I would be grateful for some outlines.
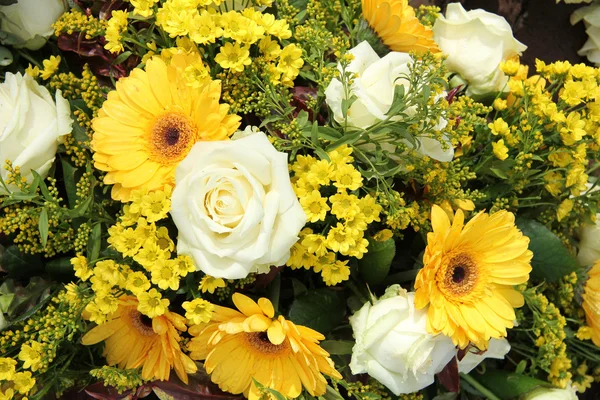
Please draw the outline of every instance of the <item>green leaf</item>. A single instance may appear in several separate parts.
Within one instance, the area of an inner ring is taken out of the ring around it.
[[[346,309],[344,297],[341,293],[325,288],[310,290],[295,298],[290,307],[287,317],[295,323],[309,327],[325,335],[335,328],[344,318]]]
[[[41,258],[39,255],[22,254],[16,245],[7,247],[1,259],[0,265],[2,265],[2,268],[7,271],[9,275],[17,277],[29,277],[34,276],[43,271],[43,266]]]
[[[383,282],[388,275],[392,261],[396,252],[396,247],[394,239],[390,239],[383,241],[377,241],[372,238],[368,238],[369,244],[368,251],[358,263],[359,267],[359,271],[361,275],[366,282],[372,285],[375,285]]]
[[[325,160],[330,161],[330,159],[327,153],[321,148],[317,148],[316,147],[315,152],[319,157],[321,160]]]
[[[72,124],[72,134],[73,136],[77,142],[87,142],[90,138],[87,133],[86,129],[75,122],[75,123]],[[72,118],[75,120],[76,122],[76,118]]]
[[[75,207],[77,198],[77,192],[75,176],[77,169],[71,164],[67,158],[61,156],[60,160],[63,171],[63,175],[64,183],[66,191],[68,204],[70,208]]]
[[[12,302],[15,296],[14,292],[9,294],[0,294],[0,312],[5,313],[7,313]]]
[[[333,143],[331,144],[327,147],[327,151],[332,151],[341,146],[345,144],[351,145],[352,144],[359,140],[366,132],[362,130],[355,133],[347,134]]]
[[[354,345],[354,341],[336,340],[327,340],[320,343],[321,347],[332,355],[345,355],[352,354],[352,349]]]
[[[533,253],[531,277],[540,280],[544,280],[548,282],[554,282],[566,275],[580,268],[579,264],[575,258],[568,250],[557,236],[542,224],[536,221],[522,218],[518,218],[516,224],[523,234],[529,237],[530,241],[529,248]]]
[[[265,387],[265,386],[256,380],[257,379],[251,378],[258,389],[265,390],[272,394],[273,397],[277,400],[286,400],[286,397],[284,396],[279,392],[273,389]]]
[[[342,114],[344,117],[345,118],[349,109],[352,105],[357,99],[358,98],[354,95],[353,94],[350,98],[346,98],[342,99],[342,105],[341,103],[342,109]]]
[[[101,244],[101,233],[102,231],[100,223],[96,223],[93,227],[90,233],[88,241],[87,250],[87,256],[88,260],[95,261],[98,257],[100,252]]]
[[[120,64],[129,58],[132,54],[132,52],[130,51],[126,51],[117,56],[112,63],[113,65],[117,65]]]
[[[43,208],[40,213],[39,216],[38,223],[38,227],[43,247],[46,247],[48,238],[49,231],[48,214],[46,208]]]
[[[497,177],[501,179],[509,179],[509,176],[502,170],[498,168],[489,168],[490,171]]]
[[[341,133],[337,130],[333,128],[325,126],[319,126],[318,129],[319,137],[326,140],[334,141],[339,139],[342,137],[342,133]]]
[[[70,257],[63,257],[65,258],[56,259],[48,262],[45,267],[46,272],[53,278],[59,280],[72,278],[74,276],[73,267],[70,261]]]
[[[75,208],[71,210],[69,210],[68,215],[71,218],[75,218],[80,217],[85,215],[93,199],[91,195],[90,197],[87,198],[82,202]]]
[[[494,369],[488,369],[485,374],[474,376],[478,382],[479,382],[497,396],[504,400],[505,398],[507,400],[521,395],[539,387],[552,387],[548,382],[543,381],[523,375]]]
[[[305,110],[301,110],[298,114],[296,118],[296,122],[298,127],[302,128],[303,127],[307,124],[309,115]]]
[[[318,125],[317,121],[313,121],[313,123],[311,129],[311,141],[316,145],[318,142]]]
[[[32,170],[31,172],[34,177],[37,181],[36,183],[38,183],[43,196],[47,201],[54,201],[53,197],[51,196],[49,191],[44,181],[44,180],[36,171]]]
[[[0,5],[3,6],[7,6],[13,4],[15,4],[19,1],[17,0],[0,0]]]

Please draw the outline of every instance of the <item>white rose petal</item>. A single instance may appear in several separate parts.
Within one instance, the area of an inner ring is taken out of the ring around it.
[[[350,89],[352,93],[356,98],[347,111],[347,121],[349,125],[365,129],[385,119],[393,103],[395,87],[402,84],[407,93],[410,89],[408,80],[404,77],[409,74],[409,66],[413,61],[408,53],[390,52],[381,59],[367,42],[363,41],[348,52],[355,57],[345,69],[358,75]],[[345,97],[342,83],[337,79],[332,79],[325,91],[326,100],[335,120],[340,123],[344,122],[342,103]],[[420,145],[416,147],[417,152],[440,161],[451,161],[454,154],[453,148],[451,145],[442,151],[442,145],[437,140],[428,138],[416,138]],[[381,144],[391,151],[395,151],[395,146],[385,143]],[[409,115],[414,114],[415,108],[410,108],[404,111]],[[440,123],[437,128],[442,130],[444,126]],[[450,145],[449,140],[444,141]],[[410,146],[410,142],[404,142]]]
[[[52,25],[62,14],[68,10],[67,0],[18,0],[16,4],[5,6],[0,6],[0,12],[2,16],[0,22],[2,30],[16,37],[21,42],[15,43],[8,43],[20,47],[24,47],[32,50],[36,50],[42,47],[45,43],[47,38],[52,35],[54,31]]]
[[[395,394],[415,392],[433,383],[435,374],[440,372],[456,354],[456,350],[450,338],[442,335],[430,335],[426,330],[427,311],[414,309],[414,293],[408,293],[396,285],[387,289],[385,297],[373,304],[367,303],[355,314],[350,319],[356,343],[353,349],[350,367],[353,374],[366,373],[379,381]]]
[[[71,132],[72,122],[69,104],[58,89],[54,101],[46,88],[36,83],[30,76],[17,74],[7,73],[5,81],[0,87],[0,163],[10,160],[14,166],[19,166],[22,174],[30,183],[33,178],[32,169],[45,178],[53,162],[58,146],[62,136]],[[0,176],[6,182],[8,175],[8,171],[1,167]],[[4,188],[0,186],[0,194],[6,194]],[[9,190],[15,190],[14,186]]]
[[[566,389],[550,388],[539,388],[532,391],[523,396],[522,395],[523,400],[577,400],[578,397],[574,388],[569,385]]]
[[[507,78],[499,68],[500,63],[522,53],[527,47],[514,38],[511,27],[503,17],[479,9],[466,12],[460,3],[452,3],[447,6],[445,17],[440,15],[433,26],[434,38],[439,47],[447,56],[446,65],[450,71],[459,73],[463,79],[468,82],[467,95],[480,96],[501,91],[506,87]]]
[[[480,364],[485,358],[504,359],[505,355],[509,352],[511,347],[509,343],[506,339],[497,339],[494,338],[490,339],[488,349],[480,355],[469,351],[458,364],[459,372],[467,374]]]
[[[179,232],[177,252],[181,254],[189,254],[193,259],[197,269],[215,277],[231,279],[240,279],[255,271],[263,272],[271,265],[282,265],[289,257],[290,249],[298,239],[298,234],[306,222],[306,216],[291,186],[287,165],[287,154],[278,152],[271,144],[264,133],[251,129],[235,135],[235,140],[197,143],[178,167],[176,173],[176,186],[173,192],[171,214]]]

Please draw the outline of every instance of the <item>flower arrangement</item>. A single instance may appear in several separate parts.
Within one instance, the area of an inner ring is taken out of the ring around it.
[[[0,61],[3,77],[0,95],[0,399],[75,398],[83,394],[100,399],[174,398],[323,399],[575,399],[600,379],[600,246],[598,239],[600,139],[600,70],[589,65],[538,61],[530,68],[518,60],[527,47],[514,38],[509,24],[499,15],[450,3],[443,14],[436,6],[414,8],[404,0],[49,0],[41,4],[28,0],[0,1]]]

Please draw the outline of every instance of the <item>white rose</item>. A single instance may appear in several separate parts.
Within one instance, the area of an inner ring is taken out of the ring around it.
[[[596,214],[596,225],[586,225],[580,229],[580,233],[579,250],[577,256],[578,263],[583,266],[588,266],[593,264],[600,259],[600,214]]]
[[[64,12],[68,10],[68,4],[66,0],[18,0],[17,3],[7,6],[0,6],[1,20],[1,29],[6,32],[15,36],[18,41],[17,43],[7,42],[9,44],[34,50],[41,48],[45,43],[47,38],[52,35],[54,31],[52,25]]]
[[[499,68],[500,63],[522,53],[527,47],[514,38],[511,27],[503,17],[480,9],[466,12],[460,3],[452,3],[447,6],[445,17],[441,15],[436,21],[433,27],[434,39],[440,48],[447,56],[446,65],[450,71],[459,73],[462,78],[468,82],[467,94],[471,96],[480,96],[501,91],[506,88],[507,77]]]
[[[550,388],[538,388],[520,397],[524,400],[577,400],[578,398],[575,390],[569,385],[566,389]]]
[[[511,347],[509,343],[506,339],[498,339],[492,338],[489,342],[488,348],[485,352],[478,354],[469,351],[458,364],[459,372],[467,374],[480,364],[485,358],[504,359],[505,355],[509,352]]]
[[[32,169],[45,178],[54,160],[60,136],[70,133],[72,122],[69,103],[62,96],[60,90],[56,91],[55,102],[46,88],[40,85],[28,75],[6,73],[5,82],[0,85],[0,163],[10,160],[14,166],[20,166],[21,174],[31,182],[33,176]],[[8,173],[4,168],[0,168],[0,176],[6,182]],[[0,194],[6,194],[4,188],[0,186]]]
[[[298,234],[306,222],[306,216],[292,188],[288,171],[287,154],[276,151],[263,132],[248,134],[236,140],[198,142],[176,169],[176,186],[173,192],[171,214],[179,232],[177,250],[179,254],[188,254],[193,258],[196,268],[211,276],[230,279],[241,279],[260,267],[284,264],[289,257],[290,249],[298,239]]]
[[[408,293],[395,284],[386,290],[386,294],[374,304],[367,303],[355,314],[350,319],[356,343],[353,349],[350,367],[353,374],[367,373],[383,384],[396,395],[414,392],[426,387],[434,382],[434,375],[440,372],[455,355],[456,351],[451,339],[442,335],[433,336],[426,331],[427,310],[415,310],[414,303],[414,293]]]
[[[574,11],[570,18],[571,25],[574,25],[583,20],[585,26],[588,39],[583,46],[578,52],[578,55],[587,57],[589,61],[597,66],[600,65],[600,5],[591,5],[589,6],[582,7]]]
[[[410,88],[408,80],[402,76],[409,75],[409,65],[414,61],[408,53],[390,52],[381,59],[367,41],[363,41],[348,52],[355,57],[345,70],[358,74],[350,89],[356,99],[349,108],[347,112],[347,121],[349,125],[365,129],[387,118],[387,114],[393,103],[395,87],[403,84],[407,93]],[[446,140],[445,150],[437,140],[426,137],[416,138],[418,145],[417,151],[434,159],[447,162],[452,160],[454,152],[450,141]],[[332,111],[334,119],[339,123],[343,123],[342,102],[345,98],[343,84],[337,79],[333,79],[325,91],[326,101]],[[441,121],[438,129],[443,129],[447,121]],[[388,147],[388,151],[394,151],[395,147]],[[409,109],[404,111],[410,114],[411,110]],[[410,146],[409,141],[404,142]]]

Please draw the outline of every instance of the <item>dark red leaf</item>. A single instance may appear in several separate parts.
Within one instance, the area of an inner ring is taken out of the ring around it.
[[[458,369],[458,362],[455,356],[444,368],[437,376],[440,382],[447,390],[451,392],[458,393],[460,389],[460,379]]]
[[[149,384],[157,394],[166,395],[178,400],[240,400],[244,397],[240,395],[235,395],[223,392],[214,384],[209,380],[211,379],[202,371],[189,376],[189,381],[187,385],[181,382],[176,376],[172,376],[169,381],[156,381]]]

